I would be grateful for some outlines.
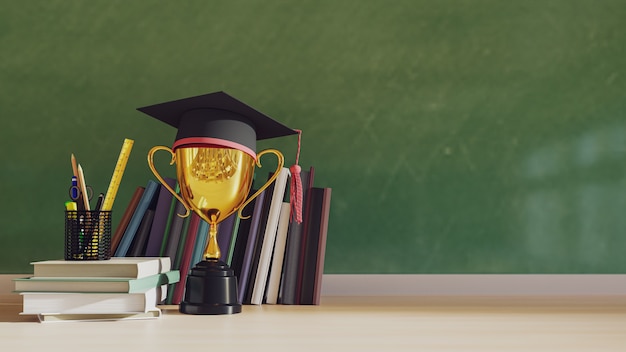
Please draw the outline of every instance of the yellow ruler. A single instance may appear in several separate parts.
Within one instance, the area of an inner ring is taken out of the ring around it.
[[[101,210],[104,211],[108,211],[112,210],[113,205],[124,171],[126,167],[127,163],[134,141],[130,139],[125,139],[116,164],[105,198],[103,202]]]

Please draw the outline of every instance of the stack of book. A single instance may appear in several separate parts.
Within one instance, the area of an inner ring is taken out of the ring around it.
[[[233,269],[238,279],[240,304],[319,304],[330,210],[331,188],[314,187],[314,167],[301,172],[303,191],[303,223],[292,221],[289,199],[290,172],[286,167],[282,169],[274,182],[243,210],[248,219],[240,219],[235,212],[218,225],[218,242],[222,255],[221,259]],[[201,260],[207,242],[208,224],[193,212],[187,219],[176,215],[185,213],[184,207],[159,183],[150,179],[146,185],[137,187],[113,235],[112,242],[112,253],[115,257],[160,256],[171,258],[172,268],[180,271],[180,281],[170,287],[166,304],[179,304],[183,299],[187,274],[192,267]],[[164,178],[171,188],[178,190],[179,186],[174,179]]]
[[[37,315],[42,322],[55,321],[100,320],[117,320],[161,317],[161,310],[156,306],[164,300],[167,285],[177,283],[180,277],[179,272],[171,269],[171,260],[165,256],[160,258],[112,258],[108,260],[71,261],[61,260],[52,260],[33,262],[34,272],[32,277],[15,279],[15,290],[23,296],[23,310],[21,314],[30,315]]]

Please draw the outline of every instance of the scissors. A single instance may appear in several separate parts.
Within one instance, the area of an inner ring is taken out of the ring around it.
[[[70,188],[69,189],[69,194],[71,199],[76,202],[81,198],[81,194],[80,189],[78,186],[77,176],[72,176],[72,184]],[[90,186],[86,186],[87,193],[86,196],[87,196],[87,200],[91,200],[93,196],[93,190]]]

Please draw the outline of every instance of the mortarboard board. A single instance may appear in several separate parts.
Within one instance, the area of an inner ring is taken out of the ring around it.
[[[256,158],[256,141],[295,134],[299,132],[282,124],[222,91],[153,105],[136,109],[166,123],[178,129],[175,141],[172,147],[173,150],[183,146],[204,145],[208,144],[233,148],[243,150]]]

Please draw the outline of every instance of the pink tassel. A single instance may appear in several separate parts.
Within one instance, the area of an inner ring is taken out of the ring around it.
[[[301,168],[298,164],[300,151],[301,139],[302,130],[296,130],[298,133],[298,147],[296,157],[296,163],[289,168],[291,173],[290,192],[291,216],[291,221],[295,221],[300,224],[302,221],[302,203],[303,193],[301,177],[300,176]]]
[[[298,223],[302,223],[302,199],[303,195],[302,184],[300,174],[302,168],[298,165],[292,165],[289,169],[291,173],[290,195],[291,211],[291,220]]]

